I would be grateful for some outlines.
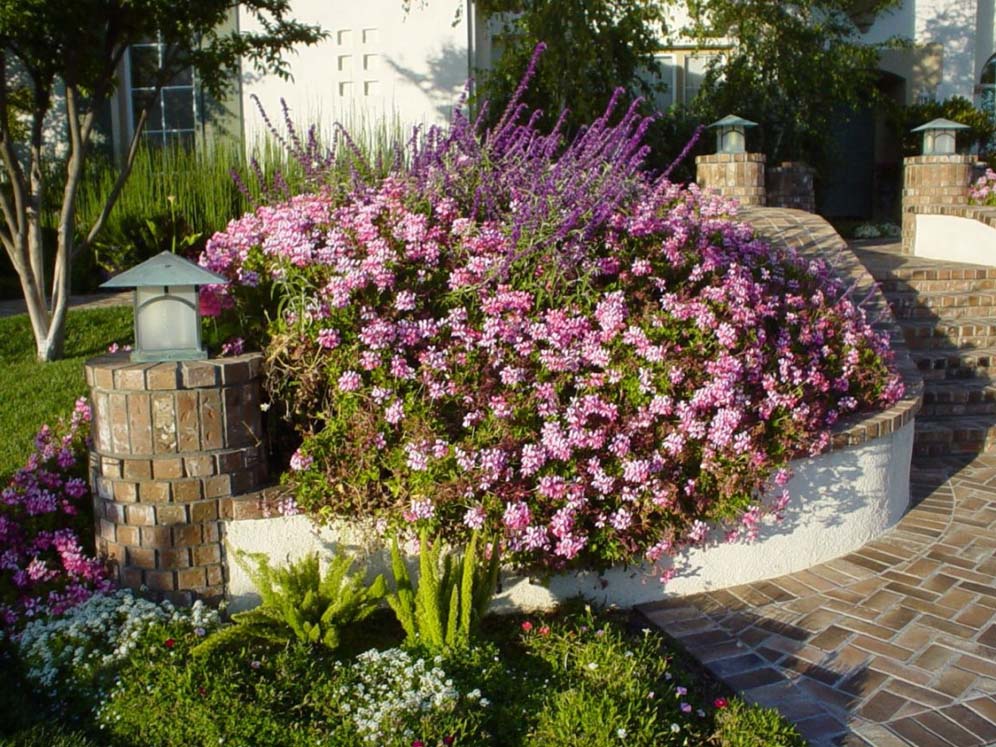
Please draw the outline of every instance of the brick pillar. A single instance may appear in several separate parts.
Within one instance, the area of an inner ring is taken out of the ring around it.
[[[766,198],[768,207],[778,207],[798,209],[815,214],[814,169],[803,162],[782,162],[778,166],[768,169],[766,173]]]
[[[93,490],[98,551],[112,561],[121,584],[136,589],[145,586],[156,595],[186,605],[195,598],[218,599],[224,595],[225,572],[222,521],[231,505],[230,497],[256,490],[267,476],[259,400],[262,357],[258,354],[204,361],[132,363],[126,353],[92,358],[85,367],[94,412],[90,466]]]
[[[714,190],[726,197],[735,198],[744,206],[762,206],[766,205],[765,184],[765,155],[758,153],[720,153],[696,157],[697,183],[704,190]]]
[[[902,245],[904,253],[911,253],[913,248],[916,214],[930,212],[931,208],[949,205],[966,204],[977,158],[969,155],[930,155],[904,158],[902,204]]]

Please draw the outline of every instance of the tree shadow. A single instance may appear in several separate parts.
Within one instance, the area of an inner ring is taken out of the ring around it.
[[[389,57],[385,57],[385,62],[399,77],[418,89],[429,102],[441,121],[449,121],[453,110],[457,103],[454,91],[466,82],[470,74],[468,56],[466,50],[462,50],[450,42],[445,42],[437,53],[427,58],[425,62],[426,72],[420,72]]]

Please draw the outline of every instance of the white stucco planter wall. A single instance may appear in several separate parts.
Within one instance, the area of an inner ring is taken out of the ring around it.
[[[914,256],[942,260],[984,265],[996,265],[996,229],[980,221],[959,216],[927,214],[917,214],[915,218],[915,232],[912,252]]]
[[[714,590],[792,573],[851,552],[884,532],[901,518],[909,502],[909,474],[913,443],[913,420],[891,434],[863,443],[792,463],[796,474],[788,486],[792,497],[783,522],[764,527],[758,540],[750,544],[723,544],[690,551],[680,558],[681,573],[664,587],[644,568],[614,568],[604,573],[582,572],[556,576],[546,585],[510,574],[505,576],[494,607],[499,610],[529,610],[553,606],[559,601],[581,594],[597,602],[628,606],[674,596]],[[374,574],[387,568],[386,555],[369,531],[345,524],[317,530],[305,516],[227,522],[227,541],[230,548],[265,553],[276,563],[297,559],[310,552],[346,551],[366,557]],[[234,610],[254,604],[253,585],[237,563],[229,562],[228,594]]]

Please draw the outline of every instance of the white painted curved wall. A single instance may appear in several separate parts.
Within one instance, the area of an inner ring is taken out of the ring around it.
[[[528,610],[548,607],[578,594],[600,603],[627,606],[677,596],[718,589],[792,573],[851,552],[883,533],[901,518],[909,501],[909,472],[913,442],[913,421],[895,433],[855,446],[792,463],[796,474],[788,486],[792,496],[782,524],[766,526],[756,542],[749,544],[726,544],[690,551],[681,558],[681,573],[663,588],[644,568],[613,569],[603,574],[586,572],[557,575],[546,586],[522,577],[506,576],[494,606],[498,610]],[[327,553],[340,548],[366,557],[374,573],[386,568],[386,558],[369,531],[345,525],[318,530],[303,516],[227,522],[228,547],[267,554],[277,563],[315,551]],[[253,604],[253,589],[250,580],[236,564],[230,563],[229,596],[234,610]]]
[[[996,265],[996,229],[977,220],[958,216],[927,214],[917,214],[915,218],[915,232],[912,252],[914,256],[941,260],[984,265]]]

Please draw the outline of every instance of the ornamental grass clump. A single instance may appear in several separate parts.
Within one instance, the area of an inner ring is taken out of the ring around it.
[[[96,591],[108,591],[111,583],[104,563],[91,555],[90,489],[87,483],[87,444],[91,411],[87,401],[81,397],[68,421],[53,427],[43,425],[35,439],[35,450],[0,492],[0,631],[16,629],[33,618],[45,615],[58,615],[86,600]]]
[[[457,113],[450,128],[412,139],[390,176],[344,190],[324,189],[246,214],[210,240],[200,262],[235,282],[205,297],[208,311],[275,298],[264,340],[270,398],[295,427],[300,443],[286,475],[299,507],[320,518],[365,516],[431,527],[455,543],[479,528],[500,534],[507,558],[556,570],[572,564],[649,560],[670,577],[668,559],[684,548],[719,538],[753,539],[766,513],[779,517],[787,505],[788,460],[827,448],[831,428],[841,417],[890,405],[904,393],[884,333],[877,331],[827,262],[770,245],[733,217],[734,203],[641,171],[646,120],[614,98],[604,116],[569,144],[555,131],[541,133],[516,98],[491,132]]]

